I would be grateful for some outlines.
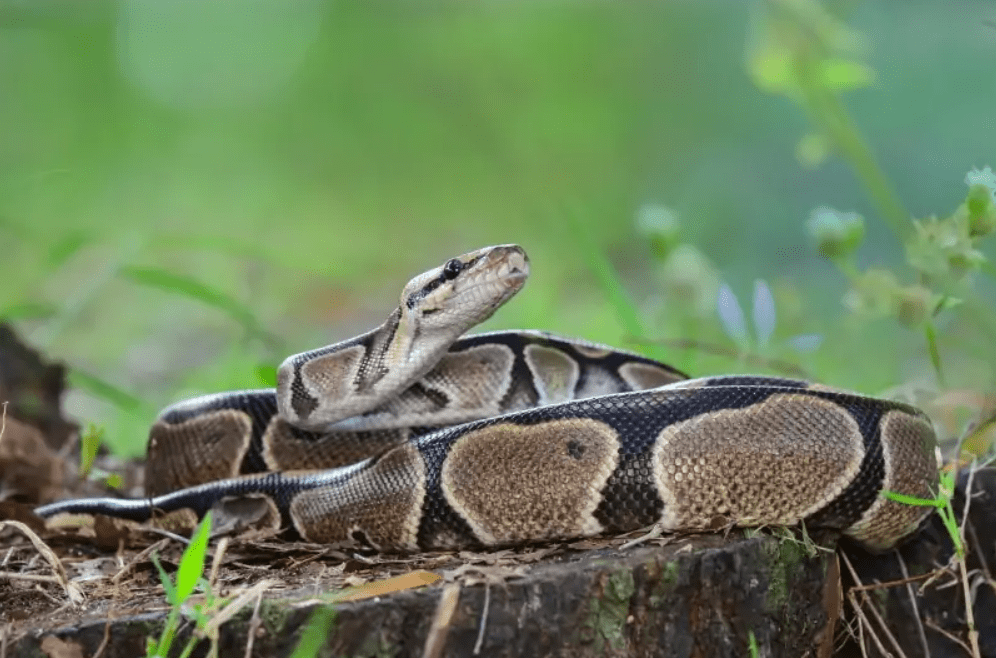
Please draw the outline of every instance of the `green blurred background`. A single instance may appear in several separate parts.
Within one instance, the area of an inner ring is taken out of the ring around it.
[[[682,2],[346,2],[263,0],[72,2],[0,2],[0,234],[4,243],[0,309],[31,343],[70,365],[79,388],[66,400],[71,414],[107,427],[106,441],[126,454],[142,452],[147,426],[158,408],[185,395],[263,385],[282,356],[353,335],[382,321],[408,278],[456,254],[491,243],[516,242],[529,251],[534,271],[529,286],[485,327],[542,328],[641,350],[592,271],[596,253],[607,256],[641,316],[647,340],[695,339],[718,349],[679,349],[672,344],[649,348],[695,374],[776,369],[763,358],[790,361],[829,383],[870,392],[931,376],[922,335],[888,319],[855,321],[840,304],[848,281],[817,253],[804,225],[814,207],[827,205],[867,217],[859,263],[902,267],[902,250],[845,162],[832,156],[816,168],[799,163],[796,145],[811,128],[802,107],[755,88],[745,66],[762,6],[737,0]],[[827,9],[865,37],[865,61],[877,74],[873,85],[845,96],[848,107],[910,214],[947,214],[965,198],[964,173],[993,162],[995,7],[991,2],[894,1],[825,3]],[[726,281],[749,316],[756,278],[773,289],[778,320],[771,341],[729,338],[716,316],[717,285]],[[638,225],[676,215],[684,260],[662,262]],[[993,373],[967,350],[959,350],[941,325],[941,345],[958,381],[987,382]],[[797,351],[799,334],[821,336]]]

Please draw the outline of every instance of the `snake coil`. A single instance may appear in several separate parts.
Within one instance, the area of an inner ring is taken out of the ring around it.
[[[934,430],[924,413],[907,405],[781,377],[726,376],[692,379],[665,364],[600,345],[539,332],[515,331],[460,337],[520,290],[530,269],[522,248],[507,244],[460,255],[408,282],[398,307],[381,327],[353,339],[288,358],[279,370],[278,389],[230,392],[185,401],[165,410],[150,431],[146,500],[90,499],[63,501],[38,508],[38,514],[99,513],[143,521],[157,513],[189,509],[200,515],[233,500],[256,499],[275,527],[291,527],[306,540],[395,551],[501,546],[630,531],[655,524],[667,530],[805,523],[809,527],[834,528],[872,550],[886,550],[915,531],[929,511],[885,498],[884,491],[931,498],[937,483]]]

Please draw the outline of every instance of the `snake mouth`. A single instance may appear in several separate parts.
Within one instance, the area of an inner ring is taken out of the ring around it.
[[[497,253],[493,252],[489,255],[489,260],[498,259],[497,270],[489,277],[504,282],[507,287],[519,289],[528,277],[530,270],[528,257],[520,247],[513,245],[508,245],[494,248]],[[492,265],[489,270],[493,269],[496,265]]]
[[[486,249],[483,254],[470,258],[465,267],[467,276],[458,288],[453,290],[454,297],[462,298],[460,304],[466,304],[469,309],[478,304],[488,315],[519,291],[524,285],[530,270],[528,257],[523,249],[516,245],[500,245]]]

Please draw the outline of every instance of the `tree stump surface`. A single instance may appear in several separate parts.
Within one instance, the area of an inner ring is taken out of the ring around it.
[[[522,575],[489,583],[486,568],[472,585],[457,579],[452,582],[362,601],[336,604],[322,656],[424,656],[430,632],[440,636],[440,656],[508,656],[748,656],[751,633],[762,656],[830,656],[833,642],[833,615],[827,611],[838,599],[833,552],[820,552],[810,558],[798,543],[769,535],[725,542],[719,537],[695,537],[663,546],[647,545],[622,550],[607,548],[586,550],[530,565]],[[58,641],[79,647],[80,655],[94,655],[103,642],[105,658],[143,655],[147,636],[156,636],[166,611],[111,620],[83,614],[78,624],[28,633],[7,650],[11,657],[37,656]],[[267,600],[262,609],[260,630],[255,633],[252,656],[290,656],[317,605],[296,606],[292,599]],[[221,627],[221,655],[244,655],[252,607]],[[442,598],[457,597],[449,622],[433,631]],[[194,655],[201,655],[209,646],[203,641]]]

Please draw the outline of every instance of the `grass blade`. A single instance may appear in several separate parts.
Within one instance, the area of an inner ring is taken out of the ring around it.
[[[191,539],[182,556],[178,567],[175,593],[176,597],[175,605],[181,605],[192,594],[204,571],[204,566],[211,526],[211,512],[208,510]]]
[[[152,267],[126,266],[121,268],[120,275],[131,282],[185,296],[222,311],[241,325],[251,335],[262,337],[269,337],[250,308],[226,293],[205,284],[191,277]]]
[[[120,409],[131,412],[139,410],[152,411],[151,406],[144,401],[97,377],[77,369],[72,369],[68,374],[68,380],[71,385],[110,402]]]
[[[614,311],[617,319],[628,339],[651,347],[648,350],[654,358],[663,358],[663,350],[647,340],[638,309],[629,296],[610,261],[602,250],[598,247],[586,226],[573,212],[569,211],[566,214],[568,223],[578,241],[581,252]]]
[[[333,606],[320,606],[315,609],[308,621],[303,631],[291,658],[315,658],[323,646],[334,621],[336,612]]]

